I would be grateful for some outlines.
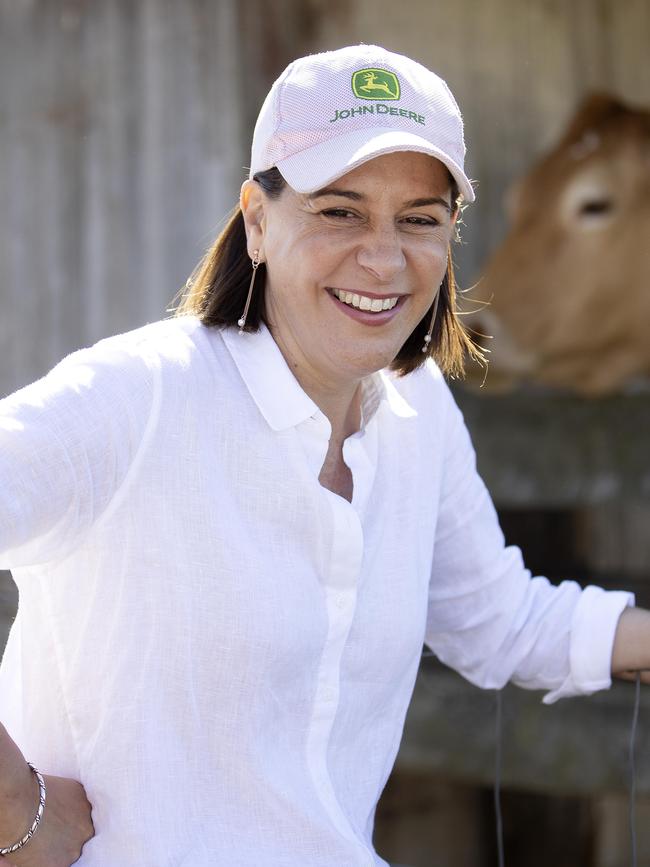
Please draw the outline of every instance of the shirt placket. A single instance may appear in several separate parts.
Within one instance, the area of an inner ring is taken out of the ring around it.
[[[372,463],[364,448],[364,433],[348,439],[344,446],[344,457],[352,472],[354,485],[353,504],[323,487],[323,496],[327,498],[333,522],[332,542],[329,563],[322,577],[322,586],[327,618],[327,632],[317,674],[313,708],[307,742],[307,763],[321,801],[338,832],[357,847],[360,856],[369,867],[376,864],[375,858],[355,833],[338,800],[329,771],[327,757],[331,732],[339,706],[342,657],[351,627],[356,606],[358,585],[363,559],[363,529],[358,510],[366,502],[372,480]],[[312,431],[325,439],[325,447],[330,434],[329,422],[323,417],[315,418]]]

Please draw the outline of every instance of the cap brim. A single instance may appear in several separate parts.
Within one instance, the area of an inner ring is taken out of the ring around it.
[[[414,151],[428,154],[444,164],[457,182],[460,192],[466,201],[473,202],[475,198],[473,188],[460,166],[445,153],[417,134],[401,130],[375,127],[351,131],[317,144],[287,158],[277,161],[276,165],[290,186],[298,192],[307,193],[316,191],[372,158],[389,153],[403,151]]]

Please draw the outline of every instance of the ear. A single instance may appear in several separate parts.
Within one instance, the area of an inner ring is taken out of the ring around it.
[[[242,185],[240,195],[240,206],[243,216],[247,240],[248,253],[252,257],[255,250],[259,251],[260,259],[264,258],[263,249],[266,221],[266,215],[265,210],[266,202],[264,194],[259,184],[251,180],[246,180]]]

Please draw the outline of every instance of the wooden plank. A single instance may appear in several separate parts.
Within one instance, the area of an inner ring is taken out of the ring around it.
[[[594,844],[593,867],[628,867],[631,863],[630,814],[629,796],[613,793],[594,798],[593,807],[595,834]],[[648,867],[650,863],[650,800],[646,798],[638,798],[635,809],[636,817],[637,853],[639,867]]]
[[[586,795],[608,792],[626,793],[628,784],[627,748],[633,709],[634,685],[617,681],[612,688],[589,697],[565,699],[551,706],[541,705],[542,694],[507,686],[503,692],[503,748],[502,777],[504,786],[548,793]],[[397,767],[462,781],[492,786],[495,770],[495,692],[480,690],[432,659],[423,662],[406,720],[403,740],[397,760]],[[638,738],[638,790],[640,795],[650,796],[650,764],[644,761],[650,747],[650,733],[646,726],[640,726]],[[647,718],[650,707],[650,694],[645,689],[642,693],[641,717]]]
[[[468,865],[483,867],[490,863],[486,856],[482,832],[482,811],[481,792],[475,787],[452,782],[413,770],[394,773],[390,779],[378,805],[373,842],[379,854],[393,864],[398,860],[412,866],[456,867]]]
[[[650,499],[650,462],[643,432],[650,430],[650,394],[625,395],[604,399],[580,400],[570,396],[549,393],[521,392],[508,396],[481,397],[457,387],[454,392],[464,415],[476,449],[479,469],[496,503],[508,507],[556,507],[573,508],[625,499],[641,501]]]

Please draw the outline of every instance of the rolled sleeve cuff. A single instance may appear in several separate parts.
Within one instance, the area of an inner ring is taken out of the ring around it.
[[[560,686],[546,694],[543,699],[543,704],[552,704],[561,698],[579,695],[586,695],[611,687],[611,662],[614,639],[619,618],[625,608],[636,605],[634,594],[621,591],[607,591],[595,586],[587,586],[581,593],[572,618],[570,644],[570,673]]]

